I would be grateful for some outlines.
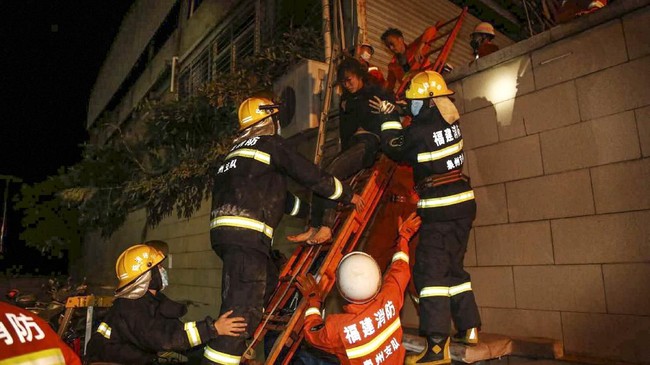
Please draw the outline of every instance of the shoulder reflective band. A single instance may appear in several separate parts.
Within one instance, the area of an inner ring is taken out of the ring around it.
[[[291,216],[296,216],[298,213],[300,209],[300,205],[301,203],[300,199],[296,196],[294,194],[294,204],[292,209],[290,213],[288,214]]]
[[[220,216],[213,219],[210,224],[211,229],[222,226],[227,226],[243,228],[254,230],[263,233],[271,239],[273,235],[273,228],[272,228],[264,223],[250,218],[235,216]]]
[[[213,349],[208,346],[205,346],[204,353],[204,357],[213,362],[226,365],[226,364],[239,365],[241,360],[241,356],[236,356],[217,351]]]
[[[111,327],[106,324],[108,323],[102,322],[99,326],[96,331],[97,332],[103,335],[105,338],[110,339],[111,333]]]
[[[420,199],[417,204],[417,208],[432,208],[452,205],[457,204],[474,199],[474,193],[471,189],[470,191],[465,192],[449,196],[436,198],[426,199]]]
[[[465,282],[465,283],[455,286],[453,286],[449,288],[449,292],[450,296],[458,295],[459,294],[468,291],[472,291],[471,284],[471,282]]]
[[[333,177],[335,187],[335,191],[334,192],[328,199],[333,200],[339,199],[342,194],[343,190],[342,183],[335,177]]]
[[[188,322],[184,324],[184,329],[186,332],[191,347],[193,347],[201,344],[201,340],[199,332],[196,326],[196,322]]]
[[[397,330],[401,328],[401,325],[399,317],[396,317],[395,321],[394,321],[373,339],[369,342],[367,344],[345,350],[349,359],[359,358],[365,356],[374,352]]]
[[[394,262],[397,260],[402,260],[408,263],[409,263],[409,255],[401,251],[396,253],[395,253],[392,258],[392,261],[390,262]]]
[[[428,162],[438,160],[445,157],[455,154],[462,151],[463,145],[463,140],[455,144],[445,148],[436,151],[420,153],[417,155],[417,159],[418,163]]]
[[[250,158],[266,164],[270,164],[271,158],[270,154],[258,150],[252,149],[248,149],[242,148],[244,149],[239,149],[232,152],[227,155],[225,159],[226,160],[230,159],[234,157],[241,157]]]
[[[448,297],[450,296],[449,291],[449,287],[441,286],[434,286],[430,287],[425,287],[421,289],[419,296],[420,298],[440,296],[443,297]]]
[[[382,123],[381,128],[381,130],[382,132],[386,130],[402,130],[402,124],[398,121],[389,121]]]
[[[65,365],[66,363],[62,351],[58,348],[52,348],[46,350],[38,351],[5,359],[0,361],[0,365]]]
[[[311,315],[316,315],[321,316],[320,310],[318,308],[314,307],[311,307],[307,309],[304,316],[305,316],[305,318]]]

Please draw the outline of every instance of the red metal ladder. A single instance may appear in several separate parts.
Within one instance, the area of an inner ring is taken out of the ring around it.
[[[432,70],[440,73],[442,70],[451,51],[456,38],[462,26],[463,21],[468,11],[468,7],[464,7],[459,15],[456,17],[444,22],[439,21],[435,25],[436,31],[436,35],[432,41],[428,43],[432,45],[444,38],[445,42],[440,46],[432,49],[422,56],[428,59],[431,56],[437,53],[436,60],[427,67],[410,70],[404,77],[401,82],[399,89],[395,94],[397,99],[401,99],[405,89],[412,77],[421,71]],[[449,27],[453,24],[453,27]]]
[[[382,197],[395,168],[395,163],[383,155],[376,164],[358,175],[352,183],[354,189],[363,199],[366,205],[361,213],[353,209],[339,213],[334,229],[334,238],[330,244],[310,246],[306,245],[298,246],[280,273],[279,282],[265,310],[263,321],[256,330],[249,348],[255,348],[269,331],[281,331],[266,359],[266,364],[287,364],[295,353],[303,338],[302,330],[307,302],[301,298],[295,309],[290,308],[286,314],[287,308],[296,297],[295,277],[310,272],[318,279],[325,296],[329,293],[335,283],[335,270],[342,257],[355,249],[358,242]]]

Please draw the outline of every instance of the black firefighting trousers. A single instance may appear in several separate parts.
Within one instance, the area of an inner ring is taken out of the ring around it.
[[[372,166],[379,147],[378,143],[374,135],[368,135],[358,139],[347,149],[339,153],[325,169],[325,171],[341,180],[348,179],[361,170]],[[331,216],[338,202],[336,202],[314,194],[312,201],[311,218],[310,226],[315,227],[319,227],[323,225],[330,226],[334,223]],[[323,219],[325,215],[329,215],[327,219]]]
[[[419,242],[416,249],[416,260],[413,271],[414,284],[419,294],[420,323],[419,330],[420,334],[426,336],[438,335],[449,336],[451,332],[451,325],[450,316],[458,330],[464,330],[480,326],[480,317],[471,286],[470,275],[465,271],[463,262],[473,218],[464,218],[449,221],[435,222],[423,222],[419,234]]]
[[[250,338],[261,321],[263,307],[270,297],[278,281],[278,270],[269,256],[259,251],[234,245],[221,245],[214,249],[223,261],[221,303],[220,315],[232,309],[234,312],[229,316],[234,317],[243,316],[247,324],[246,334],[238,337],[220,336],[208,343],[206,351],[218,352],[217,357],[224,355],[225,358],[241,356],[246,349],[245,338]],[[213,364],[228,363],[211,361],[204,355],[201,364]]]

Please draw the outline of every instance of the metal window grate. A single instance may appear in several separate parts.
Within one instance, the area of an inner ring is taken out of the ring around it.
[[[231,14],[226,16],[224,21],[217,30],[217,34],[201,53],[186,66],[182,68],[179,78],[179,92],[181,98],[192,95],[204,84],[213,80],[217,73],[234,71],[238,60],[254,54],[256,48],[260,48],[258,44],[260,37],[255,33],[260,31],[256,24],[261,15],[261,8],[258,3],[261,0],[250,0],[241,3]]]

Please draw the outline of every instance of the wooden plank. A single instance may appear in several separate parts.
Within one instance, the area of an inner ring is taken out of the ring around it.
[[[451,342],[450,350],[452,360],[465,363],[471,363],[493,359],[500,358],[504,356],[514,355],[522,357],[553,359],[561,358],[564,354],[562,342],[557,340],[543,338],[513,337],[497,334],[483,333],[479,333],[479,343],[475,345],[468,345]],[[413,353],[419,353],[424,349],[425,343],[425,338],[405,333],[403,339],[403,344],[407,351]]]
[[[525,337],[513,337],[512,355],[518,356],[551,359],[557,359],[564,356],[564,350],[562,341],[544,338]]]

